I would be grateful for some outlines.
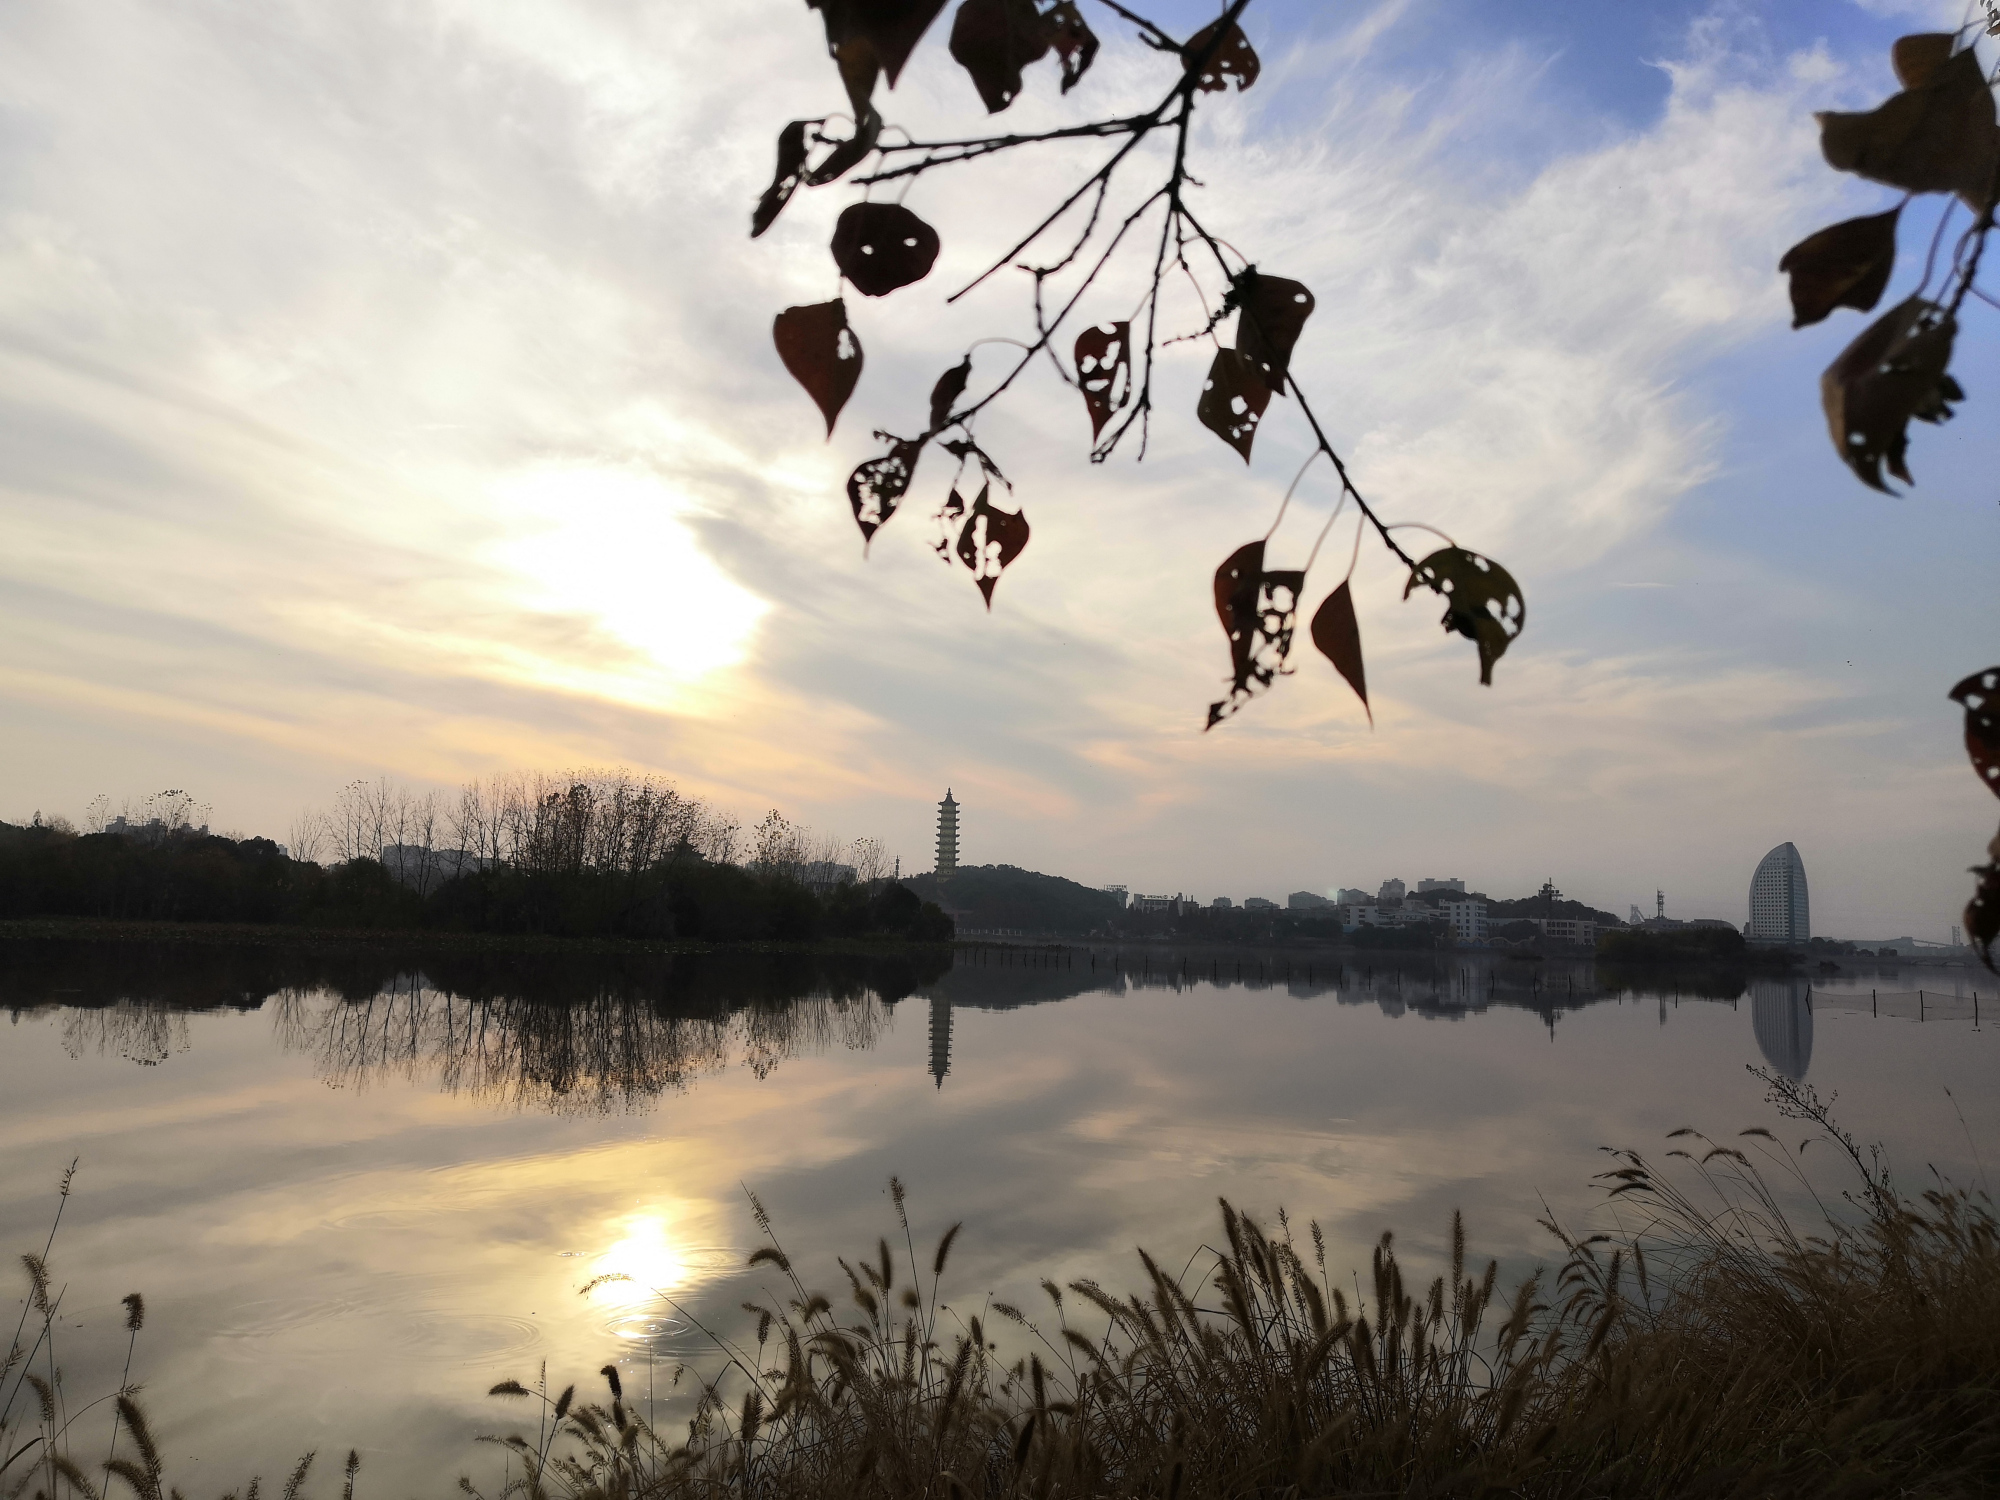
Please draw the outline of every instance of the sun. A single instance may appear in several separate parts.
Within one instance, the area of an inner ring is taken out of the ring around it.
[[[690,1274],[684,1251],[671,1236],[665,1217],[656,1213],[641,1213],[624,1220],[624,1236],[602,1253],[594,1267],[594,1276],[625,1278],[598,1282],[590,1294],[594,1301],[609,1306],[636,1306],[654,1302],[659,1295],[682,1291]]]

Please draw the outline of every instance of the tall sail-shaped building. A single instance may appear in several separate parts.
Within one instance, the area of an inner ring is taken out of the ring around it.
[[[1801,857],[1794,844],[1787,842],[1772,849],[1760,862],[1753,877],[1749,893],[1746,938],[1754,942],[1805,943],[1811,938],[1807,881]]]
[[[941,879],[955,872],[958,861],[958,807],[949,788],[946,797],[938,806],[937,839],[935,873]]]

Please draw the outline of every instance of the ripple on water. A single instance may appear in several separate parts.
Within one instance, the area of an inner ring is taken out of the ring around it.
[[[474,1365],[523,1354],[542,1342],[543,1332],[537,1320],[509,1315],[441,1310],[426,1312],[398,1320],[389,1340],[395,1345],[441,1360]]]
[[[227,1320],[215,1330],[215,1336],[230,1339],[250,1339],[272,1336],[352,1317],[364,1309],[358,1300],[341,1297],[317,1298],[289,1296],[235,1303],[228,1310]]]

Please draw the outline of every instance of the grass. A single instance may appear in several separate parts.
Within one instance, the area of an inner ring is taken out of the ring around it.
[[[1263,1226],[1223,1202],[1220,1241],[1180,1272],[1141,1251],[1136,1289],[1115,1294],[1093,1280],[1044,1285],[1045,1311],[944,1298],[956,1226],[920,1255],[896,1185],[897,1244],[837,1262],[836,1295],[815,1290],[755,1207],[769,1243],[755,1254],[779,1285],[742,1341],[715,1333],[715,1367],[693,1379],[685,1427],[658,1428],[608,1365],[597,1398],[505,1381],[492,1394],[533,1406],[533,1431],[498,1439],[510,1456],[501,1493],[475,1500],[637,1500],[1088,1497],[1588,1497],[1989,1495],[2000,1489],[2000,1231],[1986,1197],[1941,1184],[1909,1196],[1833,1122],[1812,1089],[1764,1074],[1781,1117],[1810,1128],[1797,1153],[1763,1129],[1726,1144],[1680,1131],[1671,1169],[1622,1150],[1601,1174],[1615,1228],[1580,1236],[1551,1221],[1560,1260],[1502,1295],[1495,1263],[1474,1267],[1455,1219],[1449,1265],[1426,1281],[1410,1275],[1386,1234],[1371,1256],[1368,1292],[1351,1303],[1330,1271],[1319,1227]],[[27,1479],[0,1472],[0,1493],[94,1500],[93,1481],[65,1457],[61,1414],[40,1391],[6,1431],[6,1454],[33,1428]],[[1802,1233],[1780,1208],[1783,1194],[1810,1187],[1797,1162],[1812,1143],[1837,1151],[1854,1180]],[[107,1473],[148,1500],[164,1500],[156,1453],[129,1390],[117,1398],[133,1450]]]

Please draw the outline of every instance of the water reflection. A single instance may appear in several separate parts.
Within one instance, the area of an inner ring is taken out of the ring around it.
[[[1759,980],[1750,987],[1753,1030],[1760,1050],[1773,1069],[1796,1081],[1804,1081],[1810,1066],[1813,1042],[1813,1018],[1808,983],[1803,980]]]

